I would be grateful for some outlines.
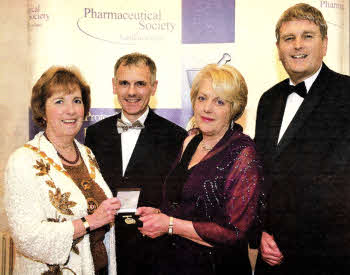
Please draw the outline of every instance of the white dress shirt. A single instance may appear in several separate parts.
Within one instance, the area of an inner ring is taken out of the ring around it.
[[[141,129],[130,129],[127,131],[122,133],[121,136],[122,158],[123,174],[123,176],[127,167],[132,154],[139,136],[141,131]],[[146,119],[149,112],[149,108],[147,108],[147,109],[138,119],[138,121],[142,123],[144,126],[144,123]],[[132,123],[127,119],[122,110],[121,118],[124,122],[131,125]]]
[[[293,93],[288,96],[285,108],[282,122],[279,134],[278,143],[279,143],[284,134],[299,108],[305,99],[296,93]],[[316,79],[319,74],[322,67],[322,64],[321,66],[317,72],[308,78],[304,80],[306,88],[307,93],[308,93],[312,85]],[[295,86],[295,84],[290,80],[289,79],[289,84]]]

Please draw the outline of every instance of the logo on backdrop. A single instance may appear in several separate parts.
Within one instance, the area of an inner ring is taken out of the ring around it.
[[[329,32],[335,31],[340,32],[338,31],[343,31],[344,27],[344,20],[342,20],[343,16],[339,16],[339,14],[344,14],[344,0],[320,0],[319,3],[319,7],[325,18],[327,22],[329,28]],[[330,29],[334,27],[335,29]]]
[[[50,19],[50,18],[49,14],[42,10],[39,3],[38,5],[30,5],[27,11],[28,12],[29,26],[32,27],[39,27],[41,26]]]
[[[320,7],[322,8],[337,9],[344,10],[344,4],[343,0],[337,1],[329,1],[321,0],[320,3]]]
[[[83,12],[83,16],[78,19],[77,24],[80,31],[93,38],[107,42],[121,44],[137,44],[138,42],[157,41],[166,41],[176,38],[176,31],[177,24],[167,19],[166,12],[160,9],[156,10],[103,10],[92,8],[84,8]]]

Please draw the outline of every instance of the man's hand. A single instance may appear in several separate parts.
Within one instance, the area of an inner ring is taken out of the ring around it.
[[[273,266],[281,264],[283,259],[283,256],[276,243],[272,235],[267,234],[269,233],[263,232],[260,246],[260,250],[262,257],[263,260],[270,265]]]

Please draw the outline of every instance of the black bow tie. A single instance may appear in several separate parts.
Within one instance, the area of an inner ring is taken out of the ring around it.
[[[305,98],[307,94],[307,91],[304,80],[303,82],[301,82],[295,86],[291,85],[289,85],[289,88],[288,95],[293,93],[297,93],[300,96],[304,98]]]
[[[131,125],[123,121],[122,119],[118,118],[117,123],[117,127],[119,135],[120,134],[129,130],[130,129],[143,129],[144,127],[144,125],[140,122],[138,120],[131,124]]]

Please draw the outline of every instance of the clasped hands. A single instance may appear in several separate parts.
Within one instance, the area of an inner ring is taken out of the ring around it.
[[[282,263],[283,259],[284,258],[275,241],[273,236],[265,232],[263,232],[260,247],[260,252],[263,260],[267,263],[272,266],[279,265]]]
[[[143,227],[138,228],[139,231],[145,236],[147,236],[151,238],[156,238],[165,234],[168,232],[169,224],[169,216],[166,215],[160,212],[158,209],[150,207],[139,207],[136,212],[137,213],[135,214],[140,216],[139,220],[143,222]]]

